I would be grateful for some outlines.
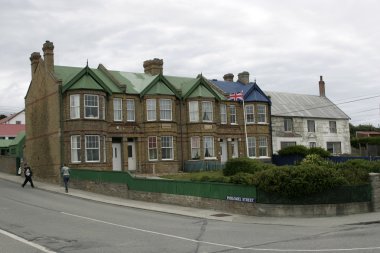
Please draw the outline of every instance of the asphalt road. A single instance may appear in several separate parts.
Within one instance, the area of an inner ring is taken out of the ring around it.
[[[373,222],[356,224],[334,225],[336,223],[319,223],[317,219],[308,222],[289,225],[270,223],[234,222],[230,222],[190,217],[125,207],[86,200],[63,194],[58,194],[38,189],[32,189],[29,185],[22,189],[19,184],[6,181],[0,179],[0,253],[33,252],[108,252],[243,252],[380,252],[380,222]]]

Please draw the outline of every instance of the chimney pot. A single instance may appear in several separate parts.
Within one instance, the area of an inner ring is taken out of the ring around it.
[[[44,54],[45,68],[49,71],[53,71],[54,69],[54,47],[53,43],[47,40],[43,45],[43,47],[42,49]]]
[[[248,84],[249,82],[249,72],[245,71],[243,72],[238,74],[238,81],[243,84]]]
[[[232,73],[228,73],[223,76],[224,80],[224,81],[233,82],[234,75]]]
[[[325,97],[325,82],[323,80],[323,76],[320,76],[319,87],[319,92],[321,97]]]
[[[155,58],[151,60],[148,60],[144,61],[143,65],[144,69],[144,73],[152,75],[156,75],[164,73],[163,72],[163,60],[161,59]]]
[[[30,57],[31,65],[31,69],[32,79],[33,77],[33,76],[37,68],[39,61],[41,58],[41,56],[39,52],[33,52]]]

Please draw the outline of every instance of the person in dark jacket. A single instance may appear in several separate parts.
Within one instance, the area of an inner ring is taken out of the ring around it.
[[[24,173],[25,179],[23,184],[22,185],[23,188],[27,183],[28,182],[30,182],[32,188],[34,188],[34,185],[32,179],[32,174],[33,174],[31,169],[29,165],[26,162],[24,165]]]

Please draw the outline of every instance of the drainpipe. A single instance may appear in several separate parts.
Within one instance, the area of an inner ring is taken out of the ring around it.
[[[62,87],[62,83],[60,83],[58,87],[59,97],[59,102],[60,120],[60,166],[63,165],[64,161],[64,125],[63,100]],[[59,174],[60,176],[60,173]]]
[[[271,161],[273,158],[273,137],[272,126],[271,107],[271,103],[268,103],[269,111],[268,109],[269,113],[269,128],[270,140],[271,156]]]
[[[180,125],[179,123],[180,127],[181,145],[181,157],[182,169],[180,170],[184,171],[184,156],[183,151],[184,153],[183,144],[183,130],[182,113],[183,106],[182,104],[183,100],[181,98],[180,101]]]

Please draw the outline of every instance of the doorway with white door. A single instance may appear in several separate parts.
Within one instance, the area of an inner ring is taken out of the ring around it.
[[[136,150],[135,139],[133,138],[128,138],[127,146],[128,164],[128,170],[131,171],[135,171],[136,169]]]
[[[235,139],[233,138],[231,142],[231,157],[234,158],[238,158],[238,143],[237,139]]]
[[[112,157],[113,157],[112,161],[112,165],[113,171],[121,171],[122,169],[122,152],[121,139],[119,138],[112,138]]]
[[[220,144],[220,151],[219,149],[220,155],[221,163],[223,163],[227,162],[228,158],[227,153],[227,143],[226,139],[220,139],[219,146]]]

